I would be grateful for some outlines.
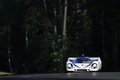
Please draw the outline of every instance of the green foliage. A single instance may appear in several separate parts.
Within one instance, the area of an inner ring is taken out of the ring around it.
[[[46,0],[47,12],[47,19],[46,18],[44,5],[43,0],[42,1],[38,0],[11,0],[13,1],[5,0],[1,0],[0,3],[0,56],[0,61],[2,65],[0,66],[0,70],[3,71],[9,72],[8,59],[8,47],[10,47],[11,54],[10,56],[12,65],[13,72],[18,73],[62,73],[63,71],[63,64],[62,43],[62,39],[63,13],[64,1],[62,0],[57,1],[55,0]],[[103,63],[105,68],[101,71],[116,71],[111,68],[113,68],[113,64],[111,64],[111,61],[118,66],[120,64],[116,64],[115,61],[119,61],[120,53],[119,55],[119,50],[118,50],[120,45],[119,40],[120,42],[120,35],[119,30],[120,22],[119,24],[120,19],[119,2],[118,0],[114,1],[94,0],[69,0],[68,3],[67,19],[66,36],[66,54],[67,58],[76,56],[77,57],[82,55],[80,54],[85,54],[85,56],[99,56],[103,59],[101,60],[107,64]],[[45,20],[47,20],[47,32],[48,37],[46,40],[45,33],[46,35],[45,28],[45,24],[46,26]],[[57,28],[57,33],[54,32],[54,28],[55,24]],[[54,15],[54,11],[56,8],[56,16]],[[8,29],[10,29],[10,32],[8,32]],[[104,48],[104,54],[103,51],[103,46]],[[112,56],[115,54],[117,56]],[[104,36],[103,38],[103,34],[104,32]],[[108,67],[108,65],[110,66],[112,67]],[[116,26],[116,31],[115,29]]]

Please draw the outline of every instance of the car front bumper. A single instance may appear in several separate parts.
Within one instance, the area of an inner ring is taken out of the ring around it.
[[[79,72],[86,71],[99,71],[99,69],[95,69],[87,68],[82,69],[76,68],[72,68],[74,69],[67,69],[67,71]]]

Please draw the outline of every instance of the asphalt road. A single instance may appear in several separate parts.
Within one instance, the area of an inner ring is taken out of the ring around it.
[[[22,75],[24,74],[20,75],[12,75],[8,76],[10,75],[4,76],[0,76],[0,80],[120,80],[120,72],[90,72],[88,73],[68,73],[54,74],[26,74]]]

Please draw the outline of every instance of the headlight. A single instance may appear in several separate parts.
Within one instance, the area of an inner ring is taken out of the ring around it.
[[[94,62],[91,66],[92,69],[96,69],[97,68],[97,64],[95,63]]]
[[[67,65],[69,69],[72,69],[73,67],[74,66],[70,63],[67,64],[69,65]]]
[[[97,67],[97,64],[93,64],[93,67]]]

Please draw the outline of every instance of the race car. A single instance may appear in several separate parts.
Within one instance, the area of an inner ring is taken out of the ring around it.
[[[66,63],[66,70],[69,71],[77,72],[84,71],[97,71],[101,70],[102,65],[102,61],[101,61],[100,57],[69,57]]]

